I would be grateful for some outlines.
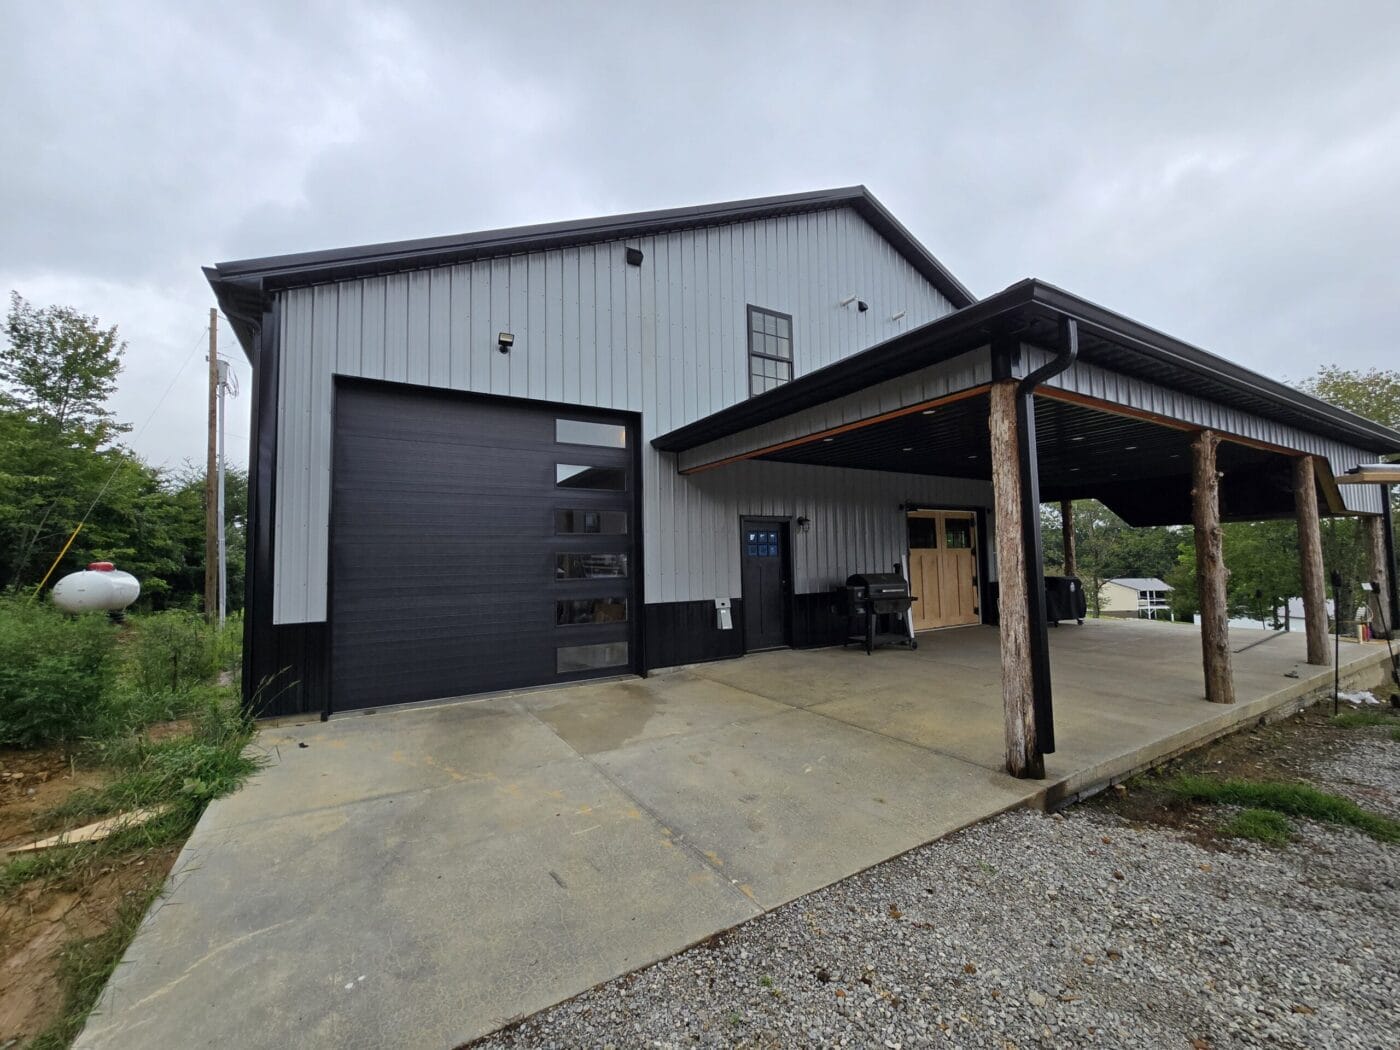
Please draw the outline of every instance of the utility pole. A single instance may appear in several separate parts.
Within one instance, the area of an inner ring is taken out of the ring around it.
[[[207,434],[207,454],[205,496],[206,518],[204,592],[204,612],[206,620],[212,620],[218,613],[218,587],[219,538],[222,522],[218,520],[219,510],[217,493],[218,449],[217,433],[218,425],[218,398],[219,376],[217,346],[217,308],[210,308],[209,315]]]
[[[231,367],[226,360],[218,360],[218,428],[217,451],[218,462],[217,483],[218,559],[218,624],[221,629],[225,626],[227,611],[227,562],[226,539],[226,468],[225,441],[226,395],[233,387],[231,380]]]

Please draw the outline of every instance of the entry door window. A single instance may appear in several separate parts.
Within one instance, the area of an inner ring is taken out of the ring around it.
[[[751,531],[747,531],[746,544],[747,548],[746,553],[748,557],[757,558],[776,558],[780,556],[779,535],[777,531]]]
[[[932,516],[911,515],[908,520],[909,544],[910,549],[935,549],[939,547],[937,532],[937,518]]]
[[[972,519],[948,517],[944,520],[945,548],[952,550],[971,549],[973,545],[972,538]]]

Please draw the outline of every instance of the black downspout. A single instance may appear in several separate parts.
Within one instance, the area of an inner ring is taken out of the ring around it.
[[[1390,612],[1388,622],[1392,636],[1396,631],[1396,625],[1400,623],[1400,581],[1397,581],[1397,564],[1394,534],[1394,523],[1390,485],[1380,485],[1380,492],[1382,503],[1382,513],[1384,552],[1388,569],[1388,600]]]
[[[1026,581],[1037,749],[1044,755],[1055,751],[1052,686],[1043,564],[1043,548],[1040,521],[1040,498],[1034,398],[1035,388],[1046,380],[1064,372],[1075,362],[1078,352],[1078,327],[1074,318],[1062,316],[1060,320],[1060,351],[1054,359],[1025,376],[1017,387],[1017,432],[1022,501],[1021,514],[1026,566]]]

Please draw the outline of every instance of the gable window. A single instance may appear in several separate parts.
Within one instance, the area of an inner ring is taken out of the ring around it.
[[[750,396],[758,395],[788,382],[792,377],[792,322],[791,315],[763,309],[750,305],[748,309],[748,333]]]

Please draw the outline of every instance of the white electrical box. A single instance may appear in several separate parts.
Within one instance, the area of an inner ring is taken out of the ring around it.
[[[728,630],[733,628],[732,616],[731,599],[727,598],[715,598],[716,622],[717,629]]]

